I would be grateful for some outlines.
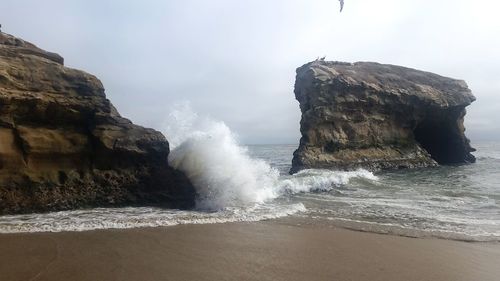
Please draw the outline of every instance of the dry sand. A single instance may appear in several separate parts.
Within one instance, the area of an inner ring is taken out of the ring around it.
[[[337,228],[289,225],[268,221],[269,222],[201,225],[186,225],[161,228],[55,233],[9,234],[0,235],[0,280],[219,280],[437,280],[500,280],[500,243],[471,243],[438,239],[423,239],[359,232]]]

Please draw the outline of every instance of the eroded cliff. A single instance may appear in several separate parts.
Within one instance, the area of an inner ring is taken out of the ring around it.
[[[0,214],[56,210],[96,206],[137,205],[152,204],[173,207],[191,207],[194,203],[195,190],[185,176],[167,165],[169,146],[165,137],[157,131],[137,126],[121,116],[106,97],[102,83],[96,77],[85,72],[65,67],[61,56],[40,49],[31,43],[4,33],[0,33]]]
[[[474,162],[475,158],[470,152],[474,151],[464,133],[464,125],[465,107],[472,103],[475,99],[464,81],[444,77],[431,73],[403,67],[369,62],[346,63],[340,62],[313,61],[297,69],[295,88],[294,92],[302,113],[300,144],[293,157],[291,173],[308,168],[346,169],[365,168],[370,170],[435,166],[439,164],[457,164]]]

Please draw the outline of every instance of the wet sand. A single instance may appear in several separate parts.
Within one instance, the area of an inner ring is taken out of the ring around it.
[[[369,233],[327,227],[290,225],[269,221],[268,222],[201,225],[184,225],[171,227],[121,230],[107,230],[82,232],[17,234],[0,234],[0,281],[17,280],[373,280],[500,280],[500,243],[475,243],[436,239],[421,239]]]

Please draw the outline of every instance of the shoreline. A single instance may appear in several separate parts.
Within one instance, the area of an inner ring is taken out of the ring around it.
[[[201,225],[217,225],[236,224],[259,223],[273,223],[290,226],[304,226],[315,228],[331,228],[359,232],[419,239],[435,239],[446,240],[470,243],[485,243],[500,244],[500,237],[482,236],[473,236],[461,233],[441,231],[421,230],[411,228],[407,228],[397,225],[376,223],[350,220],[322,218],[321,219],[309,217],[305,218],[292,215],[287,216],[257,220],[240,220],[216,222],[186,223],[178,223],[159,225],[116,227],[111,226],[99,228],[60,230],[13,231],[0,232],[0,236],[5,235],[38,234],[85,232],[104,231],[124,231],[138,229],[146,229],[169,228],[178,226]]]
[[[0,270],[3,280],[496,280],[500,272],[500,242],[466,242],[436,238],[415,238],[350,230],[338,227],[291,223],[284,221],[269,221],[216,224],[182,225],[153,228],[114,229],[77,232],[0,234]]]

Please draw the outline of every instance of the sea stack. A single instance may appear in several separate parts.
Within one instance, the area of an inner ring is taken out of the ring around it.
[[[459,164],[476,162],[469,142],[464,133],[464,117],[466,113],[465,107],[471,104],[475,99],[467,85],[464,81],[444,77],[431,73],[399,66],[367,62],[348,63],[323,61],[319,60],[308,63],[297,69],[294,94],[299,103],[302,116],[300,125],[301,137],[299,148],[295,151],[290,172],[295,173],[302,169],[317,168],[349,170],[359,168],[371,170],[408,168],[436,166],[440,164]]]
[[[93,75],[64,66],[62,56],[45,51],[26,41],[4,33],[0,34],[0,214],[37,212],[101,206],[146,205],[160,205],[169,207],[184,208],[193,206],[195,192],[187,177],[168,166],[169,143],[160,132],[139,126],[122,117],[106,97],[102,83]]]

